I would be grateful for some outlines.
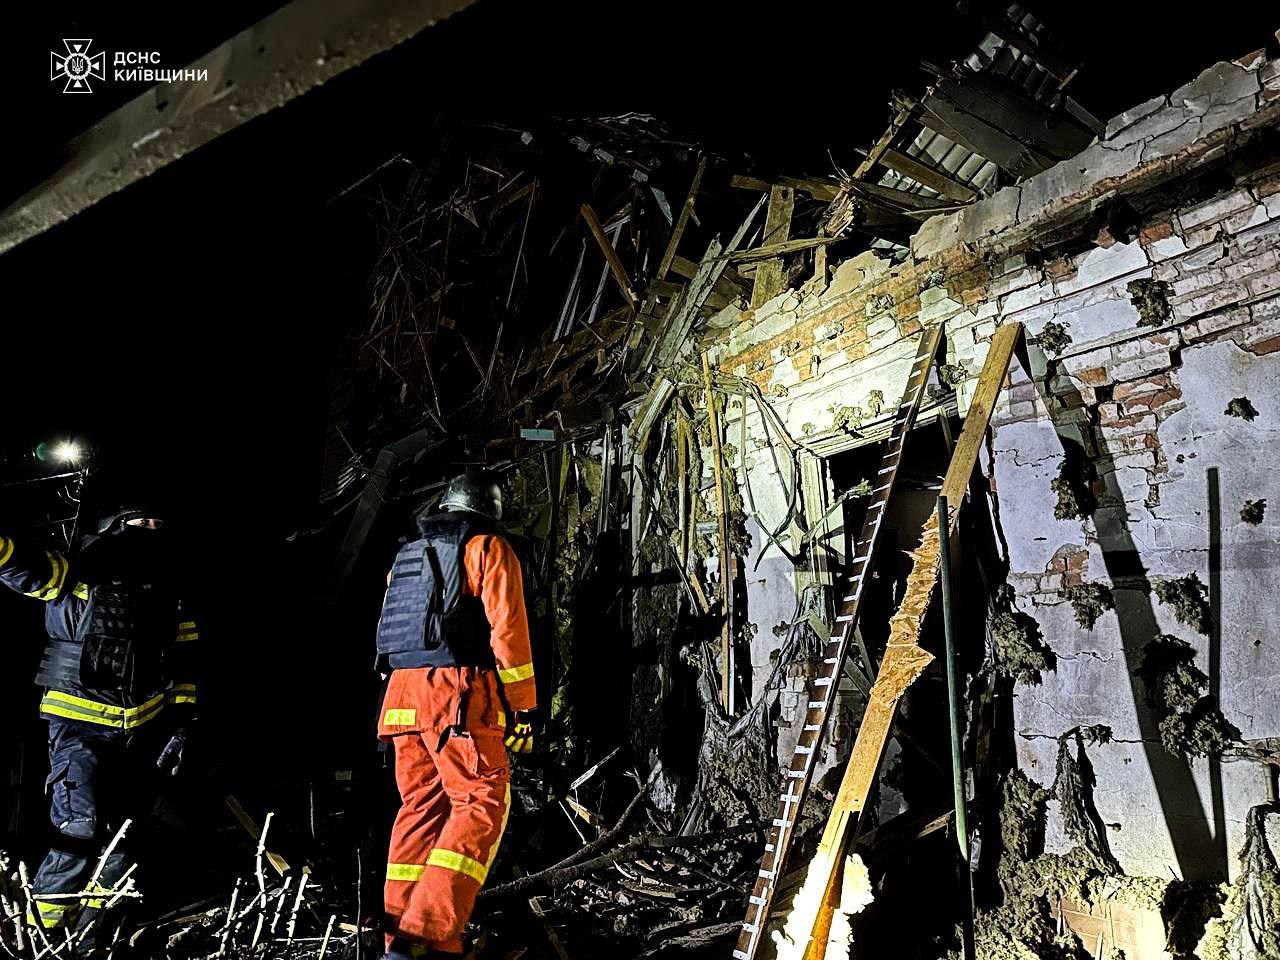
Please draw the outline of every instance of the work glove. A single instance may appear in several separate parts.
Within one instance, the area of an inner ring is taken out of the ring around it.
[[[508,727],[505,743],[512,753],[523,754],[528,754],[532,753],[535,741],[532,715],[528,712],[518,711],[514,713],[512,725]]]
[[[188,739],[188,727],[179,727],[172,735],[158,756],[156,766],[161,772],[170,776],[176,776],[181,766]]]

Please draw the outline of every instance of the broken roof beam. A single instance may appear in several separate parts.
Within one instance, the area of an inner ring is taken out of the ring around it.
[[[919,160],[893,149],[886,149],[880,155],[879,162],[902,176],[907,177],[945,197],[960,203],[967,203],[979,196],[976,190],[954,179],[941,171],[926,165]]]
[[[638,303],[634,292],[630,280],[622,263],[590,204],[583,204],[580,209],[583,217],[605,256],[610,270],[628,303],[633,307]]]
[[[1091,134],[1071,121],[1041,105],[1018,95],[979,75],[971,74],[962,82],[948,76],[942,76],[922,101],[921,123],[995,163],[1003,170],[1016,177],[1026,178],[1047,169],[1059,160],[1072,156],[1089,143]]]
[[[476,0],[387,0],[373,5],[364,0],[295,0],[198,59],[188,68],[207,72],[207,79],[157,84],[110,114],[60,149],[61,165],[0,212],[0,254],[54,226],[250,120],[280,106],[472,5]]]
[[[731,186],[742,189],[747,189],[767,193],[777,186],[788,187],[795,191],[804,193],[816,200],[829,202],[835,198],[839,191],[839,184],[818,180],[803,178],[779,177],[772,181],[741,175],[734,175],[729,182]]]
[[[889,126],[853,173],[853,180],[863,180],[877,162],[881,162],[881,157],[892,148],[894,142],[905,125],[914,115],[919,108],[918,102],[907,99],[900,99],[898,110]]]

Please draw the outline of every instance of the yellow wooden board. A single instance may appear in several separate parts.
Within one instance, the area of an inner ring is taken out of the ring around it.
[[[889,641],[831,813],[810,870],[837,871],[847,834],[854,815],[863,809],[876,776],[900,697],[934,658],[917,643],[940,571],[940,534],[936,511],[931,512],[920,545],[912,554],[913,565],[900,606],[891,620]],[[998,395],[1003,386],[1015,346],[1023,328],[1017,322],[1000,327],[994,336],[941,489],[950,504],[948,536],[954,529],[959,509],[981,449]],[[826,937],[812,939],[805,960],[824,960]],[[815,917],[815,927],[829,923],[829,915]],[[834,889],[830,874],[824,889]]]

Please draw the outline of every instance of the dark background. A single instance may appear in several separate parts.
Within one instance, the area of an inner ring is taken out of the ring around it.
[[[638,111],[658,114],[689,139],[758,157],[761,167],[795,175],[831,173],[831,156],[844,168],[885,129],[891,89],[923,90],[920,59],[943,64],[968,55],[984,31],[950,4],[581,2],[487,0],[418,38],[245,126],[0,257],[0,485],[31,479],[36,469],[25,453],[53,435],[93,438],[121,484],[163,493],[183,523],[189,581],[204,604],[203,636],[210,663],[204,710],[219,778],[251,794],[277,782],[330,782],[338,769],[376,778],[378,761],[370,734],[377,688],[369,670],[379,573],[391,556],[368,557],[344,597],[325,596],[319,579],[330,556],[287,537],[315,522],[324,419],[334,363],[368,310],[365,284],[374,251],[367,216],[332,197],[394,153],[414,151],[438,114],[498,120]],[[1,12],[0,206],[38,181],[65,140],[143,89],[109,81],[91,96],[66,96],[48,79],[49,49],[62,51],[62,37],[92,37],[98,50],[160,50],[166,67],[192,60],[279,5],[245,2],[186,5],[22,2]],[[1029,3],[1083,67],[1071,90],[1100,119],[1175,88],[1209,65],[1275,43],[1280,14],[1252,1],[1203,5],[1194,20],[1163,3]],[[28,797],[17,824],[24,842],[40,846],[41,734],[30,677],[41,645],[38,604],[0,595],[5,759],[26,745]],[[0,487],[0,530],[38,538],[57,483]]]

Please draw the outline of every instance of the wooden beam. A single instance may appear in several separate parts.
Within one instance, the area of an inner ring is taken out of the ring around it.
[[[890,621],[890,634],[883,659],[847,765],[827,823],[810,868],[810,881],[815,870],[824,890],[830,890],[831,874],[822,871],[839,871],[853,818],[863,810],[877,773],[900,698],[934,658],[918,641],[939,575],[941,535],[954,536],[959,510],[986,435],[992,414],[1022,328],[1017,322],[1001,326],[994,336],[940,492],[952,504],[946,532],[940,530],[935,510],[926,523],[920,545],[912,554],[913,562],[900,605]],[[805,960],[825,960],[826,939],[811,941]]]
[[[873,146],[864,159],[853,172],[853,180],[863,180],[881,158],[883,154],[891,148],[902,128],[910,120],[919,105],[912,100],[908,105],[904,105],[896,114],[885,132]]]
[[[580,211],[590,230],[603,252],[611,272],[629,304],[634,308],[637,301],[625,269],[590,204],[582,204]]]
[[[469,6],[476,0],[385,0],[374,5],[365,0],[295,0],[227,40],[186,67],[206,78],[161,83],[147,89],[57,150],[52,172],[37,182],[24,184],[7,175],[6,187],[22,195],[0,213],[0,253],[48,229],[255,118],[285,104]]]
[[[802,178],[778,177],[775,182],[741,175],[734,175],[729,182],[732,187],[768,193],[776,186],[788,187],[799,192],[805,193],[815,200],[826,201],[835,200],[841,185],[824,181]]]
[[[890,149],[883,152],[879,159],[880,163],[900,174],[910,178],[947,198],[963,203],[971,201],[977,197],[977,191],[909,156],[896,150]]]
[[[784,241],[724,255],[723,259],[736,263],[752,261],[767,261],[785,255],[829,244],[839,238],[832,237],[818,237]],[[760,282],[760,271],[766,265],[762,263],[757,266],[756,283]]]
[[[915,211],[935,209],[946,204],[946,200],[868,182],[855,182],[852,186],[853,193],[858,196],[888,205],[889,209],[908,214]]]
[[[734,712],[734,663],[732,643],[732,586],[730,571],[727,498],[725,488],[719,417],[712,382],[708,352],[702,352],[702,369],[712,444],[714,474],[718,514],[718,548],[721,577],[721,611],[723,618],[721,637],[722,673],[721,704],[731,717]]]
[[[782,186],[775,186],[770,188],[764,233],[762,240],[763,248],[788,240],[794,206],[794,189]],[[751,307],[756,308],[781,292],[783,288],[783,265],[780,258],[774,258],[760,264],[757,270],[751,298]]]
[[[664,280],[671,266],[684,231],[693,212],[695,202],[706,167],[706,156],[700,158],[689,192],[684,204],[673,228],[673,230],[654,280]]]

